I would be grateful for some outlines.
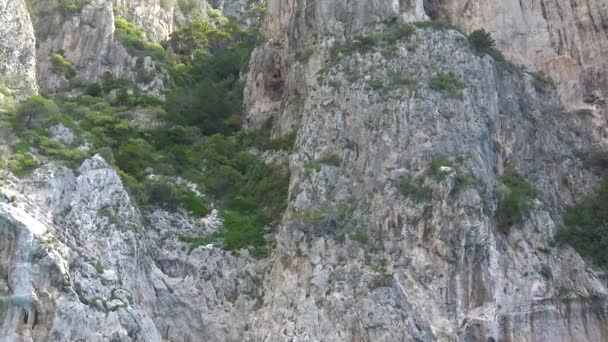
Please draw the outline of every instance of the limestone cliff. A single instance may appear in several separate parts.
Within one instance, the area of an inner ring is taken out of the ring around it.
[[[462,5],[416,1],[353,1],[349,3],[270,1],[266,30],[270,42],[258,48],[252,59],[246,94],[248,125],[257,127],[271,117],[277,133],[298,130],[297,149],[291,157],[291,201],[279,234],[270,274],[265,279],[265,305],[255,319],[254,340],[349,340],[582,341],[606,340],[606,286],[599,275],[567,247],[547,247],[560,223],[560,212],[594,183],[597,177],[586,171],[576,153],[605,144],[605,59],[591,57],[605,53],[606,25],[593,25],[605,10],[599,2],[565,10],[562,19],[554,17],[558,2],[536,4],[540,12],[504,2]],[[351,42],[361,35],[391,30],[397,23],[444,16],[466,29],[489,27],[510,60],[555,75],[556,88],[533,81],[537,76],[472,52],[464,36],[456,31],[433,30],[432,25],[421,25],[405,42],[371,47]],[[502,232],[494,216],[499,205],[495,189],[501,176],[514,169],[539,186],[542,194],[522,224]],[[426,203],[406,198],[398,191],[402,178],[417,179],[432,194]],[[432,80],[450,74],[463,82],[458,94],[437,90]],[[449,158],[450,162],[442,175],[433,175],[433,160]],[[474,174],[475,185],[454,195],[461,179]],[[310,165],[329,156],[338,161],[312,170]],[[556,29],[573,44],[559,49]],[[321,213],[316,221],[302,220],[301,212]],[[335,46],[350,40],[352,46],[336,51]],[[597,44],[576,45],[586,39],[595,39]],[[564,24],[565,19],[585,24]],[[570,111],[581,106],[591,111]],[[593,91],[594,101],[584,96]]]
[[[268,128],[276,138],[296,134],[295,146],[287,154],[252,152],[266,161],[285,160],[290,170],[288,205],[275,229],[264,231],[273,251],[265,258],[255,258],[247,248],[232,254],[212,242],[192,247],[183,236],[212,236],[223,228],[217,207],[203,217],[138,204],[113,166],[99,154],[88,158],[73,169],[47,158],[32,174],[19,178],[7,170],[1,170],[0,229],[0,341],[608,341],[608,290],[604,272],[567,246],[552,243],[565,209],[591,191],[599,180],[580,157],[591,150],[606,149],[608,77],[605,55],[608,51],[608,6],[601,0],[578,1],[544,0],[539,2],[432,0],[360,0],[336,1],[268,0],[261,41],[241,75],[245,83],[243,121],[248,129]],[[39,90],[51,94],[71,87],[67,76],[57,69],[55,54],[63,56],[83,84],[100,81],[105,75],[133,80],[138,90],[160,97],[171,81],[152,57],[132,54],[116,35],[115,18],[126,18],[143,29],[148,42],[161,42],[192,17],[173,0],[90,0],[64,10],[54,1],[0,0],[0,89],[16,99]],[[501,202],[508,191],[508,176],[530,187],[529,206],[519,221],[501,223]],[[217,8],[249,25],[248,9],[259,1],[183,1],[209,12]],[[506,61],[472,49],[465,34],[479,28],[490,30]],[[67,140],[73,128],[56,124],[54,140]],[[1,132],[3,145],[14,139],[13,133]],[[141,68],[154,74],[140,83]],[[432,20],[447,19],[455,28]]]

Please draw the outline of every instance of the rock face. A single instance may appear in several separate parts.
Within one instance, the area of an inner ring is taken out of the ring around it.
[[[599,0],[583,2],[543,1],[531,5],[509,1],[373,0],[330,1],[270,0],[264,28],[265,42],[254,51],[245,80],[245,123],[254,129],[271,119],[275,136],[297,131],[297,142],[289,158],[291,178],[288,208],[277,230],[275,249],[267,260],[257,260],[244,251],[236,256],[210,244],[192,250],[178,236],[214,233],[221,224],[217,211],[202,219],[152,208],[139,208],[129,196],[114,168],[99,155],[89,159],[74,171],[50,162],[22,180],[2,171],[2,191],[11,190],[0,202],[0,341],[608,341],[608,291],[603,274],[568,247],[550,244],[566,207],[593,189],[599,178],[587,170],[579,156],[593,148],[606,146],[606,59],[606,4]],[[2,23],[0,39],[0,71],[7,87],[35,91],[34,70],[42,90],[52,92],[65,86],[67,79],[53,70],[52,57],[59,52],[72,63],[79,78],[96,82],[107,72],[117,77],[134,77],[132,67],[139,62],[115,39],[114,15],[125,17],[145,28],[149,40],[160,41],[189,18],[167,0],[92,0],[77,13],[60,13],[52,1],[35,1],[33,26],[22,2],[0,0]],[[387,43],[381,37],[364,46],[351,42],[360,35],[389,32],[400,24],[443,17],[469,31],[482,27],[491,31],[509,61],[552,75],[555,86],[535,74],[473,51],[459,31],[416,28]],[[502,192],[500,178],[515,170],[539,189],[522,221],[506,229],[496,220]],[[214,1],[211,6],[224,9],[226,14],[243,15],[246,1]],[[73,139],[68,128],[59,124],[51,129],[55,140]],[[72,238],[65,245],[48,233],[52,228],[67,230]],[[139,86],[159,95],[164,85],[158,82]],[[404,184],[421,190],[419,197],[400,190]],[[18,82],[6,75],[28,75]],[[154,69],[152,60],[143,64]]]
[[[5,188],[28,194],[25,200],[19,194],[13,204],[0,203],[0,227],[2,262],[0,266],[0,338],[4,341],[70,341],[74,340],[159,341],[165,340],[194,341],[201,340],[240,341],[245,332],[248,319],[259,305],[261,276],[265,268],[265,261],[257,261],[246,254],[237,257],[213,246],[190,251],[187,244],[177,239],[181,233],[198,234],[216,230],[219,223],[215,213],[199,222],[191,220],[185,215],[156,211],[141,213],[133,207],[115,170],[98,155],[84,162],[76,175],[65,167],[43,167],[27,182],[9,177],[4,179]],[[64,217],[58,227],[69,231],[75,242],[66,246],[48,234],[50,217]],[[22,209],[24,200],[41,214],[46,213],[49,217],[41,220]]]
[[[563,209],[598,180],[585,170],[576,153],[605,142],[597,130],[605,130],[601,107],[593,107],[593,115],[569,111],[574,104],[562,102],[575,96],[582,104],[582,93],[567,76],[557,79],[557,89],[538,81],[538,77],[475,54],[459,32],[418,29],[414,35],[395,45],[367,47],[368,52],[330,56],[330,46],[366,33],[389,30],[391,23],[401,20],[420,20],[433,15],[427,2],[354,1],[348,4],[269,1],[268,42],[257,49],[252,58],[246,93],[247,124],[256,128],[272,116],[277,135],[298,129],[297,149],[291,158],[290,204],[278,237],[271,270],[264,282],[265,304],[254,319],[251,339],[269,341],[298,340],[356,341],[433,340],[493,341],[594,341],[607,339],[605,282],[569,247],[549,248]],[[541,194],[522,223],[502,231],[494,218],[500,200],[495,190],[500,176],[514,169],[539,187]],[[398,189],[403,178],[419,181],[430,196],[422,203],[401,194]],[[433,79],[446,74],[463,89],[452,93],[433,86]],[[598,66],[593,85],[605,93],[603,61],[590,58],[585,62]],[[531,57],[535,50],[527,49],[517,61],[533,67],[546,57]],[[449,167],[432,170],[432,160],[450,159]],[[494,31],[501,46],[510,43],[507,32]],[[585,66],[577,62],[569,69],[583,79]],[[532,31],[527,39],[549,45],[550,41]],[[556,51],[554,60],[537,68],[560,73],[551,67],[560,58]],[[460,190],[457,183],[470,176],[477,180]],[[452,8],[441,2],[435,3],[441,14]],[[586,7],[591,14],[599,17],[603,8]],[[306,166],[320,161],[319,172]],[[468,19],[460,11],[453,21]],[[596,37],[605,37],[606,29],[601,27]],[[323,164],[329,155],[339,162]],[[474,20],[493,15],[486,11]],[[504,2],[489,2],[498,9]]]
[[[156,63],[151,57],[134,55],[125,48],[116,34],[114,22],[117,17],[127,19],[143,30],[149,42],[164,42],[176,28],[187,23],[193,15],[189,12],[184,13],[175,1],[159,0],[140,0],[136,1],[114,0],[94,0],[74,3],[83,4],[76,10],[65,10],[58,1],[45,0],[29,2],[29,15],[24,0],[7,1],[0,3],[4,25],[0,30],[0,65],[2,74],[0,86],[27,94],[36,92],[39,86],[44,93],[52,94],[67,89],[74,84],[98,82],[109,76],[132,80],[142,92],[157,96],[161,96],[168,80],[166,75],[158,72]],[[198,1],[186,10],[200,9],[204,15],[212,8],[226,11],[227,15],[241,17],[246,21],[247,11],[256,1],[244,1],[228,2],[216,1],[214,8],[206,1]],[[74,75],[67,77],[54,65],[55,54],[63,56],[73,67]]]
[[[555,80],[564,105],[569,109],[590,108],[599,109],[601,114],[606,115],[606,103],[608,84],[608,61],[604,57],[608,51],[608,3],[602,0],[578,1],[564,1],[560,0],[525,3],[513,0],[501,1],[475,1],[448,0],[444,1],[428,1],[439,3],[435,16],[446,18],[467,32],[479,28],[484,28],[493,33],[499,47],[512,62],[525,65],[533,70],[542,70]]]
[[[0,21],[3,23],[0,28],[0,104],[2,104],[4,97],[11,95],[16,95],[20,97],[37,92],[36,75],[35,71],[36,65],[35,38],[33,29],[30,18],[24,3],[21,1],[3,0],[0,3]]]

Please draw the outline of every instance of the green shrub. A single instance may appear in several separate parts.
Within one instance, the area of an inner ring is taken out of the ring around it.
[[[473,49],[480,53],[491,53],[495,45],[495,42],[490,33],[481,28],[470,33],[468,40],[471,45]]]
[[[340,167],[342,164],[342,159],[339,155],[335,154],[329,154],[319,160],[319,163],[336,167]]]
[[[61,11],[65,15],[74,15],[80,12],[84,6],[90,2],[90,0],[53,0],[54,4],[54,7]]]
[[[65,59],[62,55],[57,53],[53,55],[53,67],[58,73],[62,74],[65,78],[69,79],[73,78],[76,74],[71,62]]]
[[[11,172],[18,177],[22,177],[30,173],[38,167],[39,163],[35,160],[31,154],[27,153],[23,154],[24,153],[16,153],[13,157],[8,163],[8,167]]]
[[[437,158],[432,161],[430,165],[430,170],[432,175],[437,176],[441,176],[445,173],[442,172],[442,168],[446,167],[451,168],[453,168],[453,163],[450,161],[446,159],[442,158]]]
[[[563,219],[564,226],[557,233],[554,240],[559,243],[566,243],[572,246],[581,256],[589,258],[601,267],[606,268],[608,265],[608,232],[608,199],[608,177],[604,177],[598,188],[595,192],[572,207],[564,214]]]
[[[373,89],[375,90],[379,90],[383,88],[384,87],[384,83],[382,80],[378,79],[374,79],[369,82],[369,86]]]
[[[357,229],[353,237],[353,239],[361,244],[365,244],[369,241],[369,237],[367,231],[361,228]]]
[[[399,187],[400,193],[404,196],[413,200],[418,203],[422,203],[426,202],[430,199],[431,195],[431,190],[423,186],[424,179],[420,178],[414,181],[406,177],[402,177],[399,183]]]
[[[383,40],[390,44],[393,44],[398,41],[411,36],[415,34],[416,30],[415,26],[411,24],[405,24],[401,25],[396,25],[390,28],[385,32],[382,35]]]
[[[547,280],[549,280],[553,277],[551,269],[548,265],[542,265],[540,272],[539,272],[542,277]]]
[[[591,168],[597,169],[601,173],[608,171],[608,151],[595,151],[588,154],[584,159],[585,165]]]
[[[304,164],[304,168],[308,170],[313,170],[317,172],[319,172],[321,169],[321,164],[318,162],[308,162]]]
[[[85,90],[85,94],[90,96],[97,97],[101,96],[103,92],[103,90],[100,84],[98,83],[92,83],[87,86]]]
[[[451,73],[442,73],[432,79],[429,83],[430,88],[436,91],[440,91],[446,93],[451,97],[457,97],[457,98],[462,96],[462,89],[466,88],[466,84],[462,81],[454,74],[450,72]]]
[[[501,181],[505,188],[501,196],[501,201],[498,208],[497,215],[498,227],[504,230],[515,224],[523,222],[523,215],[527,212],[530,203],[540,192],[523,177],[514,171],[511,171],[500,178]]]
[[[339,60],[344,57],[350,55],[356,51],[363,53],[368,52],[379,46],[390,44],[394,44],[398,41],[411,36],[415,33],[416,28],[410,24],[404,24],[391,27],[387,31],[379,33],[372,33],[356,37],[354,40],[343,43],[336,43],[329,52],[333,60]]]
[[[432,20],[430,21],[426,21],[416,22],[415,21],[414,26],[418,28],[424,29],[428,28],[439,31],[450,30],[456,30],[460,32],[460,30],[456,27],[452,25],[445,21],[439,20]]]
[[[532,73],[533,79],[533,84],[536,90],[538,91],[542,91],[547,89],[548,88],[554,88],[555,86],[553,79],[542,71],[538,71],[540,72]]]
[[[127,20],[123,18],[115,18],[115,24],[116,34],[127,48],[131,48],[137,50],[143,50],[145,46],[143,39],[143,32],[132,23]]]
[[[462,190],[472,186],[475,184],[475,179],[469,175],[462,174],[458,174],[454,179],[454,185],[451,191],[451,195],[455,195],[457,194]]]
[[[162,181],[148,181],[145,185],[148,196],[148,203],[157,205],[166,209],[174,211],[181,207],[193,216],[202,217],[208,214],[208,206],[205,200],[198,196],[191,190],[183,186]]]
[[[40,128],[43,122],[51,118],[59,115],[59,109],[55,103],[51,100],[46,99],[42,96],[34,95],[21,102],[17,109],[13,125],[16,131],[19,133],[25,129]]]

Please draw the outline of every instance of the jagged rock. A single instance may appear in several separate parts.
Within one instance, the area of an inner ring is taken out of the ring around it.
[[[0,27],[0,93],[2,98],[8,95],[22,97],[37,92],[38,88],[36,81],[36,62],[35,39],[33,27],[24,2],[11,0],[2,0],[0,3],[0,20],[3,24]],[[4,102],[0,98],[0,105]]]

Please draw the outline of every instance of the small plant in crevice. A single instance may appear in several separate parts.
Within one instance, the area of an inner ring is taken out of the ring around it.
[[[438,31],[453,30],[455,30],[459,32],[463,32],[457,27],[452,25],[445,21],[441,20],[431,20],[427,21],[424,21],[416,22],[413,24],[416,28],[425,29],[430,29]]]
[[[433,176],[440,177],[445,176],[447,170],[451,170],[454,169],[454,165],[452,161],[442,158],[436,158],[431,162],[430,167],[430,171]]]
[[[551,268],[547,265],[542,265],[541,269],[539,273],[544,279],[549,280],[553,278],[552,272]]]
[[[538,71],[540,72],[533,73],[531,74],[533,78],[533,84],[536,90],[539,91],[544,91],[548,89],[551,89],[555,87],[555,84],[552,78],[542,71]]]
[[[354,240],[363,245],[367,243],[369,241],[369,237],[367,232],[365,229],[361,228],[357,229],[352,237],[353,239]]]
[[[462,174],[460,173],[455,176],[454,180],[454,184],[452,189],[450,193],[450,195],[454,196],[456,195],[461,191],[474,185],[476,181],[474,180],[476,179],[471,176],[466,174]]]
[[[336,167],[340,167],[342,164],[342,158],[337,154],[330,154],[325,156],[318,161],[319,163]]]
[[[402,195],[413,200],[414,202],[419,203],[423,203],[429,201],[431,197],[431,190],[424,186],[424,179],[421,177],[414,179],[403,176],[399,183],[399,190]]]
[[[455,98],[462,98],[462,90],[466,88],[466,84],[458,78],[455,74],[450,72],[451,73],[442,73],[433,78],[429,82],[429,87],[433,90],[445,93],[450,97]]]
[[[369,289],[372,290],[379,288],[387,287],[391,287],[394,283],[394,278],[393,274],[389,273],[386,268],[386,262],[384,259],[378,266],[374,267],[376,274],[369,285]]]
[[[502,232],[506,232],[508,228],[523,221],[524,216],[528,210],[532,200],[539,195],[538,189],[530,183],[521,175],[514,171],[510,171],[500,178],[502,185],[500,189],[500,201],[497,212],[497,218],[498,226]]]

